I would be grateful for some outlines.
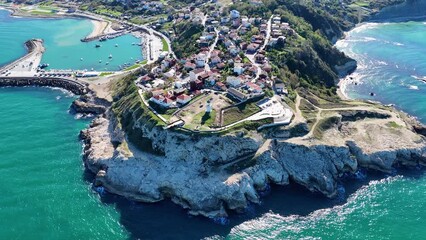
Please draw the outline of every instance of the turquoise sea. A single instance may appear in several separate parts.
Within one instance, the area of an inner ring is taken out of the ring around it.
[[[49,63],[51,69],[75,69],[73,70],[93,69],[98,71],[113,70],[119,70],[119,66],[126,63],[133,64],[137,60],[142,60],[143,58],[140,46],[132,45],[132,43],[139,43],[141,40],[131,35],[126,35],[104,42],[95,41],[87,43],[83,43],[79,40],[90,34],[93,28],[93,24],[89,20],[81,19],[41,19],[21,18],[11,17],[10,12],[0,9],[0,66],[8,63],[24,55],[26,52],[24,45],[25,41],[34,38],[39,38],[44,40],[44,45],[46,49],[42,59],[42,63]],[[101,48],[95,48],[95,44],[100,44]],[[113,58],[109,59],[110,53]],[[114,46],[118,43],[118,47]],[[109,62],[108,66],[105,62]]]
[[[345,52],[351,57],[358,61],[358,68],[353,75],[353,79],[351,83],[347,84],[346,93],[349,97],[354,98],[366,99],[379,101],[385,104],[394,104],[399,108],[408,113],[419,118],[424,123],[426,123],[426,106],[425,102],[426,92],[426,83],[418,79],[426,77],[426,22],[418,21],[410,21],[408,22],[370,23],[364,24],[349,32],[347,38],[338,42],[337,47]],[[370,96],[370,92],[374,92],[375,96]]]
[[[76,120],[73,115],[68,113],[68,108],[74,98],[67,93],[47,88],[0,88],[0,131],[2,136],[0,142],[0,239],[124,239],[128,234],[118,221],[119,215],[112,206],[103,205],[97,194],[91,190],[89,183],[85,178],[84,169],[81,158],[82,145],[78,138],[79,131],[88,124],[88,120]]]
[[[100,195],[91,188],[92,174],[85,172],[80,153],[82,146],[78,139],[78,132],[88,124],[90,120],[77,119],[67,111],[75,96],[57,89],[28,87],[24,88],[0,88],[0,207],[0,239],[232,239],[425,239],[424,220],[426,216],[426,179],[424,170],[399,170],[391,176],[373,172],[363,172],[357,176],[342,180],[343,191],[337,199],[330,200],[318,194],[313,194],[296,185],[284,187],[272,186],[270,192],[265,194],[260,205],[251,206],[244,214],[232,214],[227,225],[221,225],[205,218],[188,216],[186,211],[168,201],[155,204],[134,203],[118,196],[106,193]],[[366,24],[350,32],[347,41],[337,43],[339,47],[360,62],[360,68],[354,73],[359,84],[348,84],[347,94],[353,98],[372,99],[395,104],[399,108],[426,121],[425,95],[426,85],[412,76],[426,76],[426,25],[420,22]],[[13,42],[13,35],[4,35],[0,29],[0,61],[7,62],[25,53],[22,47],[25,36]],[[23,21],[50,21],[46,20],[29,20],[10,18],[0,10],[0,28],[5,30],[6,22],[17,24]],[[56,22],[81,21],[85,20],[64,19],[51,21]],[[55,32],[52,28],[59,25],[53,25],[43,31]],[[370,97],[369,92],[376,92],[376,97]],[[48,36],[41,30],[36,34]],[[80,26],[85,28],[89,22]]]

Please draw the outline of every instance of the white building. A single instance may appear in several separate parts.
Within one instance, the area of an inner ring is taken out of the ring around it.
[[[243,74],[244,70],[245,72],[244,64],[242,63],[235,63],[234,66],[233,70],[234,72],[235,73],[239,75]]]
[[[206,55],[204,54],[198,54],[195,61],[197,67],[204,67],[205,65],[206,59]]]
[[[235,10],[231,10],[230,13],[230,15],[232,19],[239,18],[240,16],[240,15],[239,11]]]
[[[233,87],[237,87],[241,85],[241,78],[232,76],[228,76],[226,81],[227,83],[228,84]]]

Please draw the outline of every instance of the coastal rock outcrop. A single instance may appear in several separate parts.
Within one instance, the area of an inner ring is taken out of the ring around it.
[[[329,197],[337,195],[339,177],[346,173],[355,173],[360,166],[389,173],[397,165],[411,166],[426,165],[426,141],[424,137],[413,132],[410,127],[392,111],[361,111],[339,112],[339,123],[325,128],[321,139],[309,137],[295,137],[284,140],[266,139],[255,133],[242,137],[238,135],[191,135],[153,125],[146,121],[142,121],[135,115],[129,114],[124,126],[139,139],[144,139],[143,143],[152,153],[140,151],[128,142],[115,118],[108,119],[103,117],[96,118],[88,129],[81,132],[81,136],[85,143],[84,160],[87,167],[97,175],[96,183],[104,185],[109,191],[138,201],[155,202],[168,198],[188,210],[190,214],[212,217],[227,217],[227,210],[243,211],[251,203],[260,203],[258,191],[263,191],[271,184],[287,185],[290,181],[301,185],[312,191],[320,192]]]
[[[89,93],[82,95],[77,99],[73,101],[70,107],[71,110],[77,113],[86,114],[93,114],[98,115],[106,112],[107,109],[110,105],[110,103],[96,97],[91,93],[89,91]]]

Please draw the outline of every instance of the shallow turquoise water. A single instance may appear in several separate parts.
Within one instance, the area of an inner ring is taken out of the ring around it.
[[[426,77],[426,23],[420,22],[407,22],[403,23],[371,23],[365,24],[349,32],[347,39],[337,43],[338,47],[350,56],[358,61],[359,66],[355,73],[355,78],[359,83],[358,85],[352,84],[348,85],[346,93],[352,98],[376,100],[386,104],[394,104],[399,108],[426,123],[426,106],[425,102],[426,92],[426,83],[420,81],[415,77]],[[368,95],[371,91],[377,95],[373,97]]]
[[[82,146],[78,138],[78,132],[86,126],[88,120],[77,120],[66,111],[74,98],[60,91],[46,88],[0,88],[0,152],[0,239],[126,239],[127,233],[119,223],[119,214],[114,207],[102,204],[97,194],[92,191],[88,182],[83,179],[83,173],[84,169],[80,155]]]
[[[141,47],[136,45],[132,45],[132,43],[139,43],[141,40],[131,35],[125,35],[108,41],[102,42],[95,41],[87,43],[83,43],[79,40],[85,37],[92,31],[93,27],[92,23],[88,20],[78,19],[42,19],[20,18],[11,17],[8,11],[0,9],[0,66],[12,61],[20,57],[26,53],[24,42],[33,38],[40,38],[44,40],[44,44],[46,51],[43,56],[42,63],[50,63],[50,68],[57,69],[92,69],[100,71],[107,70],[119,70],[119,66],[127,63],[132,64],[137,60],[143,59]],[[100,44],[101,48],[95,48],[95,44]],[[110,53],[113,58],[109,59]],[[118,43],[118,47],[114,46]],[[108,66],[105,62],[109,62]]]

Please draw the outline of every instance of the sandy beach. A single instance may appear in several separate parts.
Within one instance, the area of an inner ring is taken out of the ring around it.
[[[108,22],[104,21],[91,20],[91,21],[94,26],[93,31],[87,36],[88,38],[93,37],[95,37],[103,34],[107,28],[109,24]]]

